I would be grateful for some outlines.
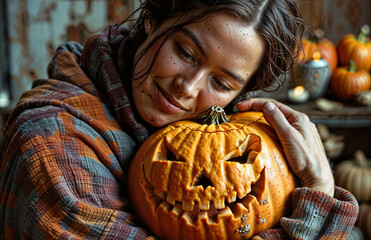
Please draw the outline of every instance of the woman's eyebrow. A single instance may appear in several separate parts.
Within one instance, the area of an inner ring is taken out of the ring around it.
[[[202,45],[202,44],[195,34],[191,31],[185,28],[181,28],[180,31],[187,37],[191,39],[200,51],[205,58],[207,58],[208,57],[204,48]]]
[[[238,83],[242,85],[245,85],[247,81],[239,75],[236,74],[227,70],[222,68],[223,69],[219,69],[223,72],[231,77]]]
[[[188,29],[184,28],[181,28],[180,30],[184,35],[192,40],[197,47],[201,53],[205,58],[208,58],[207,54],[201,42],[198,38],[193,32]],[[220,69],[221,71],[230,76],[237,82],[242,85],[244,85],[246,82],[244,78],[237,74],[231,72],[225,69]]]

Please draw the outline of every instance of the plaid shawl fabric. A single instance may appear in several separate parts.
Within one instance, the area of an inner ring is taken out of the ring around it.
[[[150,238],[145,230],[135,225],[133,217],[129,212],[128,201],[126,195],[126,174],[132,157],[139,145],[147,138],[151,131],[139,121],[132,109],[129,96],[126,90],[130,84],[124,82],[124,70],[129,62],[126,53],[132,46],[124,40],[128,33],[127,29],[121,28],[116,32],[111,25],[103,33],[92,36],[83,47],[75,43],[67,43],[60,47],[48,68],[49,79],[41,79],[34,82],[33,89],[23,95],[8,120],[0,148],[0,239],[143,239]],[[269,230],[255,237],[259,239],[290,239],[317,239],[321,236],[330,239],[345,239],[357,218],[358,205],[353,196],[343,189],[337,188],[335,198],[307,188],[298,188],[293,195],[294,212],[291,217],[281,219],[282,229]]]
[[[74,43],[68,43],[60,47],[48,69],[50,79],[35,80],[33,89],[24,94],[9,118],[2,140],[0,170],[0,239],[79,239],[145,239],[148,233],[133,224],[132,215],[127,212],[127,199],[125,195],[126,173],[131,159],[138,146],[148,135],[147,129],[135,119],[130,103],[118,71],[118,66],[112,56],[123,54],[125,29],[109,35],[112,29],[108,29],[105,33],[95,35],[86,43],[86,50],[81,55],[82,47]],[[113,53],[114,49],[122,52]]]

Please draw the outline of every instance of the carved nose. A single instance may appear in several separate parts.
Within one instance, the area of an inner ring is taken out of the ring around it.
[[[213,187],[213,184],[210,179],[209,179],[204,171],[203,171],[195,178],[193,186],[195,187],[200,186],[204,187],[202,188],[205,189],[209,186],[212,187]]]

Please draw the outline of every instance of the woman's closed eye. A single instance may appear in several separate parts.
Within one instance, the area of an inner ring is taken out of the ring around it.
[[[183,59],[190,62],[195,65],[197,64],[197,62],[194,57],[190,52],[186,50],[178,44],[177,43],[177,48]]]
[[[214,83],[217,88],[224,92],[227,92],[231,90],[228,86],[216,77],[211,77]]]

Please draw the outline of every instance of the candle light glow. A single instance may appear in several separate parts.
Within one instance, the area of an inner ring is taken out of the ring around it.
[[[304,87],[302,86],[298,86],[296,87],[295,87],[293,92],[293,96],[296,97],[300,96],[304,91]]]
[[[313,59],[314,61],[318,61],[322,58],[321,57],[320,51],[319,53],[318,51],[314,53],[313,55]]]
[[[288,93],[288,99],[292,102],[297,103],[301,103],[306,102],[309,98],[309,92],[302,86],[297,86],[294,88],[289,90]]]

